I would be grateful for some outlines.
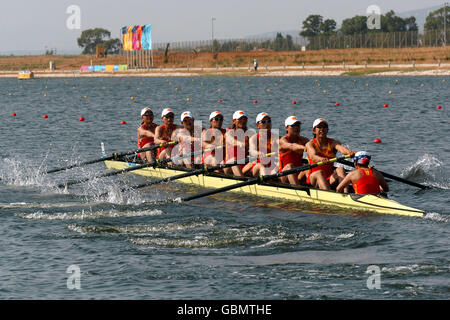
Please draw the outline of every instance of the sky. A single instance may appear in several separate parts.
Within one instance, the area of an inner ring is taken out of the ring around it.
[[[43,53],[47,49],[56,48],[58,53],[78,53],[82,50],[77,45],[77,39],[83,30],[99,27],[109,30],[114,38],[118,38],[121,27],[129,25],[151,24],[153,42],[164,42],[204,40],[211,40],[213,26],[215,39],[239,38],[276,31],[296,30],[300,32],[302,22],[309,14],[319,14],[326,18],[335,19],[339,26],[343,19],[359,15],[366,15],[366,10],[371,4],[380,7],[382,14],[390,10],[398,13],[435,6],[443,5],[444,0],[270,0],[167,0],[163,1],[145,0],[120,1],[114,0],[20,0],[8,1],[4,0],[1,5],[0,14],[0,54],[7,54],[11,52],[18,54]],[[68,29],[67,20],[74,21],[66,9],[74,4],[80,8],[80,29]]]

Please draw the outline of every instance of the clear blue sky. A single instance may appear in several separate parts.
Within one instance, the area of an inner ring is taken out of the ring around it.
[[[16,0],[10,1],[6,0],[1,3],[0,14],[0,53],[15,51],[42,51],[46,48],[57,48],[59,52],[69,51],[76,52],[80,50],[75,42],[83,30],[96,27],[102,27],[111,31],[114,38],[119,36],[119,31],[122,26],[152,23],[153,41],[174,41],[207,40],[211,39],[211,17],[217,18],[214,22],[214,35],[215,39],[237,38],[274,31],[300,30],[302,21],[310,14],[319,14],[325,17],[334,19],[340,24],[343,19],[357,15],[364,15],[369,5],[378,5],[384,13],[392,9],[398,13],[444,4],[441,0],[303,0],[198,0],[180,1],[168,0],[164,1],[144,0],[119,1],[113,0]],[[69,30],[65,24],[69,16],[65,10],[71,5],[78,5],[81,10],[81,30]]]

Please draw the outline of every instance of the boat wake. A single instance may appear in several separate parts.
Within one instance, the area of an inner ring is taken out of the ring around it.
[[[450,190],[450,178],[447,173],[445,169],[444,163],[434,156],[429,154],[425,154],[415,162],[415,163],[408,167],[403,170],[401,175],[405,179],[423,183],[429,186]]]
[[[21,159],[13,158],[3,158],[0,164],[0,177],[3,183],[10,185],[23,186],[43,186],[48,184],[45,180],[45,175],[41,172],[46,169],[43,168],[45,161],[38,165],[29,161]]]

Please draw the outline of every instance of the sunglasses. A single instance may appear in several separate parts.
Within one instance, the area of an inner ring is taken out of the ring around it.
[[[301,124],[299,123],[297,123],[289,126],[293,127],[297,127],[300,128],[301,126]]]
[[[143,116],[153,117],[153,113],[145,113]]]
[[[324,129],[329,127],[327,126],[329,125],[322,124],[319,125],[315,127],[318,128]]]
[[[163,117],[168,118],[174,118],[174,115],[172,114],[168,114],[170,115],[166,115]]]
[[[221,117],[214,117],[216,118],[212,118],[212,120],[217,121],[223,121],[223,118]]]
[[[271,123],[271,119],[266,119],[268,120],[262,120],[258,122],[261,124]]]

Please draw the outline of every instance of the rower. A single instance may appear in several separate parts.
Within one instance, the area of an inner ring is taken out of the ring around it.
[[[267,113],[263,112],[257,115],[256,120],[256,125],[259,131],[249,139],[249,150],[250,156],[258,158],[252,164],[252,172],[253,176],[264,176],[270,174],[276,173],[278,169],[276,165],[274,156],[266,157],[266,154],[270,153],[278,148],[277,143],[278,137],[271,133],[272,128],[270,116]]]
[[[172,136],[172,140],[179,142],[178,146],[179,150],[178,154],[181,156],[184,155],[188,155],[194,152],[199,151],[200,154],[196,155],[197,156],[192,155],[189,157],[181,159],[179,164],[184,166],[188,168],[193,168],[195,164],[201,164],[201,158],[202,160],[201,151],[201,138],[203,127],[194,125],[194,117],[190,111],[186,111],[181,114],[181,122],[184,128],[179,128],[174,132]]]
[[[279,172],[289,170],[303,165],[303,154],[306,149],[305,145],[310,140],[300,135],[301,123],[296,116],[291,116],[285,119],[285,126],[287,134],[279,139]],[[306,181],[306,171],[301,171],[298,175],[296,173],[281,177],[281,181],[284,183],[289,183],[292,185],[299,185],[302,181]]]
[[[320,118],[314,121],[313,126],[313,130],[314,138],[306,144],[306,149],[308,156],[309,165],[323,161],[324,165],[318,166],[308,171],[307,176],[307,183],[324,190],[330,190],[335,185],[340,183],[345,177],[345,172],[343,167],[339,167],[335,169],[333,163],[328,163],[329,159],[335,158],[338,151],[345,155],[349,155],[353,157],[356,154],[351,150],[344,146],[338,141],[327,137],[328,131],[328,123],[324,119]]]
[[[162,144],[162,147],[158,149],[157,158],[160,160],[167,159],[171,157],[171,153],[174,145],[169,145],[169,142],[171,142],[171,138],[174,131],[180,127],[174,123],[174,112],[169,108],[165,108],[162,112],[161,116],[162,118],[163,124],[157,127],[155,131],[155,144]]]
[[[246,115],[242,110],[238,110],[233,115],[233,124],[231,129],[227,131],[225,135],[226,147],[226,163],[230,163],[238,161],[240,163],[224,171],[226,173],[231,173],[237,176],[243,176],[250,172],[253,164],[250,163],[245,164],[245,160],[248,156],[249,142],[249,135],[252,135],[250,131],[247,127],[247,121],[248,119]]]
[[[137,135],[138,147],[139,149],[146,148],[154,144],[155,132],[157,124],[153,123],[154,116],[152,110],[147,107],[141,110],[141,117],[142,121],[141,125],[137,128]],[[154,162],[156,157],[156,150],[151,150],[144,153],[139,153],[142,160],[150,162]]]
[[[203,150],[210,150],[203,154],[203,163],[207,166],[215,166],[219,164],[223,164],[225,160],[225,150],[220,147],[225,145],[225,136],[226,130],[222,128],[223,120],[223,115],[219,111],[215,111],[210,114],[209,118],[210,124],[210,128],[202,132],[202,146]]]
[[[355,169],[346,176],[339,184],[336,189],[337,192],[344,192],[344,189],[351,183],[352,183],[355,194],[378,194],[382,192],[388,192],[389,188],[382,174],[373,168],[369,168],[369,164],[371,159],[371,155],[364,151],[358,151],[353,158]]]

